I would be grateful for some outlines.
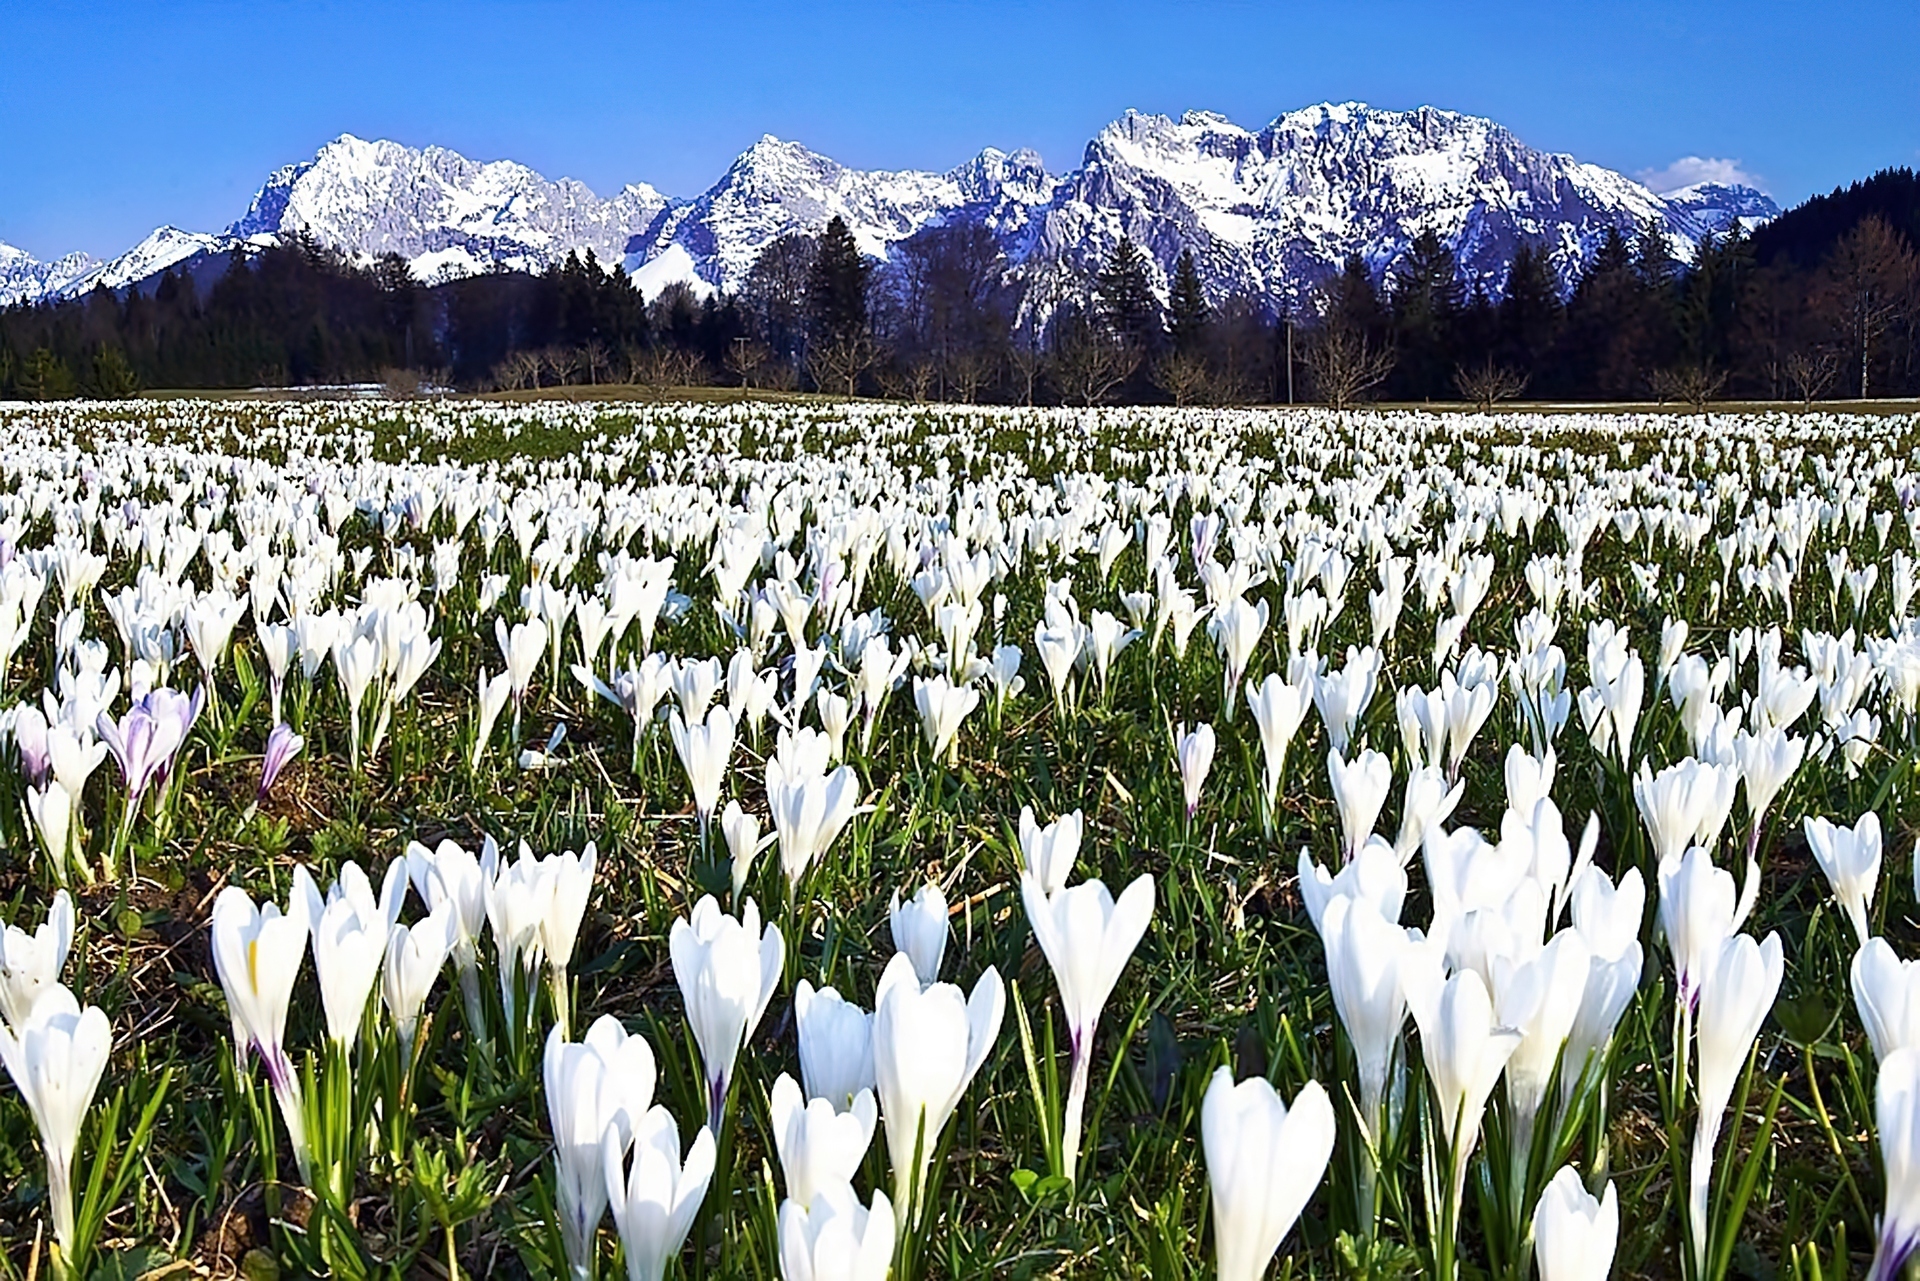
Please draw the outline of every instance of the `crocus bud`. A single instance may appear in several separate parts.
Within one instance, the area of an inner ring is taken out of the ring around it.
[[[1726,1108],[1759,1029],[1779,990],[1784,966],[1779,935],[1771,933],[1761,943],[1742,933],[1725,941],[1700,985],[1697,1032],[1698,1046],[1697,1095],[1700,1112],[1691,1159],[1689,1208],[1693,1223],[1697,1272],[1704,1269],[1708,1236],[1707,1209],[1713,1150]]]
[[[1327,763],[1329,778],[1341,821],[1343,861],[1352,859],[1373,832],[1374,825],[1392,788],[1393,772],[1390,760],[1384,754],[1370,750],[1361,750],[1350,764],[1339,751],[1329,750]]]
[[[1876,1085],[1876,1120],[1885,1176],[1886,1205],[1868,1281],[1892,1281],[1901,1276],[1907,1262],[1920,1244],[1920,1049],[1902,1048],[1888,1055],[1881,1064]]]
[[[877,1121],[877,1106],[871,1091],[863,1089],[853,1096],[850,1108],[839,1110],[827,1099],[802,1100],[800,1086],[784,1072],[776,1081],[770,1098],[774,1140],[789,1198],[808,1205],[818,1192],[853,1181],[870,1145]]]
[[[0,935],[0,1017],[18,1033],[28,1018],[39,994],[58,984],[75,932],[75,916],[72,898],[65,889],[56,892],[45,921],[31,934],[10,923]]]
[[[847,1001],[832,986],[817,990],[804,978],[796,985],[794,1013],[798,1035],[802,1077],[808,1099],[827,1099],[836,1109],[845,1110],[857,1093],[874,1088],[875,1078],[872,1014]]]
[[[728,847],[731,865],[732,901],[737,904],[741,901],[755,859],[775,838],[771,833],[762,837],[758,817],[742,809],[737,801],[729,800],[721,813],[721,830]]]
[[[1920,961],[1902,961],[1883,938],[1870,938],[1857,952],[1850,969],[1851,985],[1857,1009],[1876,1058],[1883,1063],[1895,1052],[1908,1047],[1920,1048]]]
[[[1039,826],[1030,806],[1023,806],[1019,817],[1018,837],[1025,865],[1039,880],[1047,893],[1051,894],[1064,887],[1072,875],[1084,831],[1084,821],[1081,811],[1075,810],[1044,826]]]
[[[266,743],[262,761],[262,773],[257,792],[257,800],[263,800],[287,765],[299,754],[305,744],[302,736],[294,732],[288,724],[280,723],[271,731]]]
[[[1870,935],[1869,914],[1877,883],[1882,857],[1882,832],[1878,814],[1869,810],[1852,828],[1839,826],[1820,816],[1803,820],[1807,843],[1862,945]]]
[[[1410,951],[1402,976],[1410,1010],[1420,1031],[1421,1055],[1449,1143],[1453,1145],[1455,1187],[1459,1190],[1466,1161],[1477,1142],[1486,1101],[1522,1038],[1519,1033],[1495,1024],[1493,1004],[1483,979],[1471,968],[1445,978],[1441,961],[1429,948]]]
[[[1416,943],[1408,931],[1383,914],[1375,902],[1363,896],[1337,896],[1328,902],[1320,922],[1332,997],[1342,1025],[1354,1050],[1359,1078],[1362,1122],[1376,1139],[1393,1053],[1407,1018],[1407,1005],[1401,978],[1402,959]]]
[[[1617,1198],[1613,1184],[1608,1182],[1600,1199],[1589,1194],[1573,1166],[1563,1166],[1542,1192],[1533,1214],[1534,1254],[1541,1281],[1607,1281],[1617,1244],[1619,1217]]]
[[[913,694],[926,739],[936,761],[945,757],[950,765],[958,756],[957,736],[964,719],[979,705],[980,693],[968,684],[953,685],[943,676],[937,675],[927,680],[913,679]]]
[[[890,928],[896,950],[907,954],[923,987],[938,980],[941,962],[948,942],[949,924],[947,904],[943,893],[937,884],[929,882],[910,900],[903,903],[895,891],[890,907]]]
[[[676,752],[687,775],[697,811],[703,822],[712,815],[724,786],[728,764],[734,748],[734,719],[724,706],[716,705],[708,711],[704,723],[689,724],[675,711],[669,715],[669,729]]]
[[[997,971],[989,966],[966,997],[957,986],[941,982],[922,989],[906,955],[895,953],[878,986],[872,1027],[874,1064],[895,1186],[894,1211],[904,1224],[913,1213],[913,1199],[926,1183],[926,1174],[944,1128],[996,1041],[1004,1013],[1004,989]]]
[[[1213,761],[1216,745],[1215,732],[1210,724],[1201,723],[1189,731],[1183,723],[1176,732],[1175,747],[1177,764],[1182,784],[1187,813],[1190,818],[1197,809],[1202,790]]]
[[[1254,717],[1264,753],[1263,796],[1270,807],[1276,800],[1289,746],[1296,735],[1311,705],[1310,682],[1291,683],[1277,673],[1269,673],[1257,687],[1250,682],[1246,688],[1248,706]]]
[[[1212,1200],[1219,1281],[1258,1281],[1324,1174],[1334,1143],[1336,1123],[1332,1104],[1318,1082],[1309,1081],[1296,1096],[1290,1110],[1267,1081],[1257,1076],[1235,1085],[1231,1070],[1223,1066],[1214,1072],[1202,1104],[1202,1140]]]
[[[543,1054],[543,1079],[554,1143],[557,1207],[566,1251],[575,1276],[585,1277],[590,1269],[594,1235],[608,1206],[609,1164],[616,1165],[632,1141],[637,1125],[650,1106],[657,1075],[652,1049],[643,1037],[628,1034],[613,1016],[601,1016],[578,1044],[567,1041],[558,1026],[550,1030]],[[617,1144],[617,1153],[609,1160],[606,1144]]]
[[[723,914],[710,894],[699,901],[690,919],[676,919],[669,936],[672,964],[701,1056],[707,1084],[709,1129],[719,1132],[737,1055],[765,1011],[784,965],[784,946],[778,926],[768,924],[763,931],[756,904],[749,898],[739,918]]]
[[[850,1186],[844,1184],[817,1192],[812,1202],[804,1204],[790,1197],[782,1203],[778,1218],[779,1260],[782,1281],[886,1281],[891,1268],[896,1232],[896,1209],[883,1191],[874,1191],[871,1209],[861,1204]]]
[[[40,994],[20,1028],[0,1027],[0,1058],[34,1117],[48,1171],[48,1189],[57,1239],[64,1250],[71,1250],[75,1232],[72,1177],[72,1165],[85,1115],[102,1078],[113,1036],[105,1014],[95,1006],[82,1010],[70,991],[57,983]]]
[[[602,1139],[601,1154],[608,1205],[624,1251],[629,1281],[661,1281],[669,1261],[679,1253],[708,1189],[715,1166],[713,1133],[703,1125],[682,1161],[679,1133],[670,1111],[656,1105],[634,1119],[630,1168],[623,1168],[627,1150],[622,1123],[608,1124]]]
[[[1153,877],[1144,873],[1131,883],[1116,902],[1102,882],[1096,879],[1046,895],[1031,871],[1022,876],[1023,903],[1036,940],[1052,968],[1068,1025],[1071,1050],[1071,1073],[1062,1138],[1066,1178],[1072,1180],[1076,1174],[1093,1039],[1102,1010],[1120,974],[1150,924],[1154,901]]]

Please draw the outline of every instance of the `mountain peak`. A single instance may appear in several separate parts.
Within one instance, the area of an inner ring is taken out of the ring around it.
[[[621,262],[647,293],[681,280],[703,291],[740,289],[766,246],[791,233],[816,235],[833,216],[845,219],[863,253],[886,260],[900,242],[932,226],[978,224],[998,240],[1010,274],[1044,274],[1082,288],[1123,234],[1146,249],[1162,288],[1181,250],[1192,249],[1210,297],[1247,297],[1271,311],[1295,307],[1352,253],[1384,276],[1421,232],[1435,231],[1454,249],[1462,278],[1497,290],[1519,244],[1540,244],[1568,283],[1611,228],[1634,231],[1657,219],[1684,259],[1703,236],[1765,221],[1779,211],[1766,194],[1741,185],[1705,181],[1661,195],[1611,170],[1532,148],[1495,121],[1428,105],[1396,111],[1352,101],[1308,104],[1250,130],[1218,112],[1196,109],[1175,116],[1130,110],[1097,131],[1075,173],[1050,175],[1037,152],[988,147],[945,172],[852,169],[793,140],[766,133],[741,152],[712,186],[692,200],[671,201],[643,182],[603,198],[575,179],[549,179],[514,160],[475,161],[454,150],[341,134],[268,176],[244,215],[217,236],[163,228],[110,264],[75,254],[50,265],[0,245],[0,303],[74,294],[101,282],[119,288],[186,260],[302,233],[360,262],[397,252],[427,281],[503,267],[534,272],[589,249],[605,263]]]
[[[392,140],[366,140],[346,132],[319,148],[312,159],[278,169],[256,195],[246,215],[227,230],[234,237],[304,233],[363,262],[394,252],[408,259],[422,279],[477,273],[498,265],[537,271],[571,253],[592,250],[602,261],[619,261],[632,238],[644,230],[668,203],[652,187],[636,184],[605,200],[572,178],[550,181],[523,164],[505,160],[480,162],[443,147],[414,148]]]

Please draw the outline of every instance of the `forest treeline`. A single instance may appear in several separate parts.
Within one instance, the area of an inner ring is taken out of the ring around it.
[[[930,228],[895,246],[885,264],[864,257],[838,218],[818,237],[791,235],[768,246],[738,293],[705,298],[680,285],[645,300],[622,270],[577,255],[539,275],[502,271],[426,286],[397,255],[359,266],[307,239],[235,254],[206,287],[170,271],[149,287],[0,311],[0,397],[127,397],[147,388],[224,388],[381,382],[400,396],[438,385],[471,390],[628,382],[659,388],[714,384],[970,402],[1071,404],[1539,400],[1706,402],[1723,398],[1786,400],[1920,396],[1920,176],[1895,168],[1798,206],[1755,231],[1711,238],[1683,263],[1656,227],[1610,235],[1568,290],[1542,247],[1521,245],[1498,292],[1460,281],[1451,248],[1429,232],[1381,271],[1353,257],[1292,316],[1252,298],[1208,299],[1192,255],[1182,254],[1162,303],[1143,250],[1124,239],[1090,278],[1012,270],[990,232],[974,224]]]

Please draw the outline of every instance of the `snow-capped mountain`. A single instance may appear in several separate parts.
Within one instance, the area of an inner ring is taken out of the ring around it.
[[[1660,195],[1612,170],[1532,149],[1494,121],[1428,107],[1400,113],[1351,103],[1309,106],[1252,131],[1211,112],[1190,112],[1179,119],[1131,112],[1099,132],[1072,174],[1052,176],[1033,152],[987,150],[949,171],[857,171],[788,141],[763,136],[713,186],[692,200],[672,201],[642,183],[604,199],[576,180],[551,180],[513,161],[476,162],[447,149],[343,136],[270,176],[242,217],[217,235],[163,228],[107,264],[77,254],[46,264],[0,245],[0,305],[138,284],[167,268],[301,233],[363,262],[397,252],[428,282],[492,269],[543,270],[576,251],[623,264],[649,296],[675,280],[705,292],[740,289],[763,249],[789,232],[816,234],[834,216],[845,218],[864,251],[885,260],[898,242],[931,225],[977,221],[998,237],[1013,275],[1045,283],[1037,307],[1088,289],[1094,272],[1124,233],[1148,250],[1162,291],[1182,248],[1192,248],[1211,297],[1249,296],[1270,311],[1295,306],[1354,252],[1384,277],[1419,233],[1432,229],[1455,249],[1462,277],[1499,289],[1512,254],[1523,242],[1542,246],[1568,282],[1612,227],[1632,233],[1657,221],[1685,259],[1705,233],[1754,226],[1779,212],[1771,198],[1750,187],[1707,183]]]
[[[1705,229],[1711,230],[1717,235],[1724,234],[1737,222],[1748,232],[1776,216],[1781,211],[1770,197],[1749,186],[1704,182],[1661,193],[1662,199],[1672,208],[1686,211]]]
[[[305,234],[363,261],[396,252],[409,260],[420,279],[475,274],[499,264],[511,269],[539,271],[573,251],[593,250],[602,263],[620,261],[630,238],[644,230],[668,203],[653,187],[636,183],[605,200],[572,178],[550,181],[528,167],[510,161],[476,162],[443,147],[415,149],[390,141],[366,141],[344,134],[321,148],[312,160],[287,166],[271,175],[244,216],[227,229],[232,237]]]
[[[1613,171],[1528,147],[1493,121],[1431,108],[1396,113],[1349,102],[1290,112],[1254,132],[1212,113],[1190,112],[1180,119],[1131,113],[1102,130],[1042,215],[1032,257],[1086,281],[1124,233],[1143,246],[1159,268],[1163,285],[1183,247],[1193,249],[1208,291],[1215,298],[1246,294],[1272,307],[1299,304],[1318,281],[1339,270],[1348,254],[1360,254],[1377,276],[1385,276],[1419,233],[1431,229],[1454,249],[1462,277],[1499,289],[1512,256],[1522,242],[1544,247],[1567,284],[1612,227],[1632,234],[1656,219],[1685,258],[1707,229],[1721,230],[1734,218],[1777,213],[1770,199],[1751,188],[1721,188],[1670,201]]]
[[[167,270],[201,255],[225,255],[240,242],[233,236],[185,231],[164,225],[151,233],[136,246],[111,260],[94,264],[60,291],[67,296],[78,296],[98,287],[118,290],[155,277]]]
[[[84,253],[71,253],[51,262],[41,262],[16,247],[0,242],[0,307],[33,302],[62,292],[73,282],[98,265],[96,260]]]
[[[673,280],[684,280],[702,291],[739,289],[763,249],[790,232],[817,234],[835,215],[844,218],[864,253],[885,260],[891,245],[930,225],[956,217],[981,220],[1004,236],[1015,236],[1052,196],[1057,184],[1031,150],[1007,154],[991,148],[950,172],[853,170],[801,146],[768,135],[744,152],[713,187],[691,202],[668,209],[645,234],[630,245],[626,260],[629,271],[648,293]]]

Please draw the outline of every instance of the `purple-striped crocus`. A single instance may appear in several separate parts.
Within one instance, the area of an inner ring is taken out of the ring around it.
[[[295,732],[288,723],[283,722],[275,725],[267,740],[263,754],[262,773],[256,800],[264,800],[268,792],[282,771],[302,750],[304,743],[302,736]]]
[[[48,721],[44,713],[32,703],[22,703],[16,710],[12,728],[14,743],[19,754],[22,773],[30,787],[44,788],[51,768],[51,754],[48,739]]]
[[[126,786],[128,814],[135,810],[152,784],[164,783],[172,762],[204,704],[204,687],[191,696],[159,686],[135,700],[124,717],[117,723],[104,711],[97,716],[96,729],[119,766]]]

